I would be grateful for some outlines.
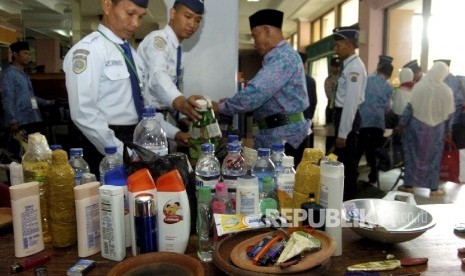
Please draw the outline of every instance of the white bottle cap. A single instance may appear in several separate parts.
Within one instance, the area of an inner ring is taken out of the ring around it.
[[[201,111],[206,111],[207,109],[208,104],[207,100],[203,99],[198,99],[197,98],[196,103],[200,105],[201,107],[201,108],[197,110]]]

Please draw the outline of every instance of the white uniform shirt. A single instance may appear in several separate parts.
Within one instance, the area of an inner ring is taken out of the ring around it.
[[[145,105],[161,109],[172,109],[172,104],[174,100],[183,94],[176,88],[177,74],[177,49],[180,45],[176,36],[171,27],[168,24],[164,29],[153,31],[145,37],[138,47],[138,53],[144,61],[148,72],[145,76],[145,82],[147,85],[147,92],[144,96]],[[166,132],[168,137],[173,138],[180,129],[169,123],[163,126]],[[181,85],[182,83],[182,74],[183,70],[181,64]],[[180,114],[182,119],[184,116]]]
[[[133,100],[130,76],[123,54],[114,43],[119,44],[125,43],[102,24],[97,27],[100,32],[94,32],[81,40],[69,51],[65,58],[63,67],[66,74],[66,85],[68,94],[71,118],[84,135],[90,140],[100,153],[104,154],[104,147],[114,145],[118,146],[118,152],[122,154],[123,142],[115,137],[114,131],[110,129],[108,125],[133,125],[138,123],[138,117]],[[132,53],[139,79],[144,80],[145,70],[144,62],[133,48]],[[167,124],[159,114],[158,118],[164,130]],[[107,37],[106,39],[101,33]]]
[[[335,102],[335,106],[343,108],[339,127],[338,136],[340,138],[346,139],[348,134],[352,129],[352,124],[359,106],[364,100],[365,90],[367,82],[367,75],[365,66],[360,58],[355,54],[343,61],[343,69],[339,78]]]

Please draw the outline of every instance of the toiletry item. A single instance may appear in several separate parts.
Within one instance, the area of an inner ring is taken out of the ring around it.
[[[216,229],[219,237],[226,234],[235,233],[252,229],[264,228],[274,226],[274,227],[288,225],[288,221],[283,217],[267,217],[263,218],[258,215],[252,215],[230,214],[213,214]]]
[[[13,186],[19,184],[24,183],[24,179],[23,172],[22,164],[12,161],[8,167],[10,172],[10,182],[11,186]]]
[[[92,260],[80,259],[78,262],[68,269],[67,274],[67,276],[81,276],[86,275],[89,271],[95,267],[95,261]]]
[[[44,250],[44,246],[41,215],[39,191],[39,182],[29,182],[9,187],[11,201],[13,220],[14,239],[15,251],[15,256],[19,258],[34,254]]]
[[[78,256],[82,258],[98,253],[101,249],[100,221],[99,204],[99,192],[100,182],[90,182],[74,187],[74,191],[76,215],[77,226],[78,248]]]
[[[293,209],[292,203],[295,181],[295,175],[296,173],[293,167],[294,165],[294,157],[290,156],[284,156],[282,159],[282,169],[277,174],[276,180],[277,184],[277,195],[279,200],[279,204],[281,215],[285,216],[289,219],[293,218],[292,217]]]
[[[135,198],[138,194],[147,193],[153,195],[155,202],[157,199],[157,191],[155,187],[155,183],[148,169],[144,168],[135,172],[128,176],[127,183],[128,196],[129,212],[131,243],[131,251],[133,256],[139,255],[138,254],[136,239],[134,220],[134,210]]]
[[[124,259],[126,255],[125,238],[124,213],[124,192],[123,187],[107,185],[104,185],[99,188],[100,196],[100,222],[101,244],[101,255],[105,258],[116,261],[120,261]]]
[[[158,215],[157,219],[158,225],[158,243],[159,241],[158,250],[161,251],[184,253],[187,247],[190,235],[190,228],[191,224],[190,219],[190,210],[188,198],[184,184],[178,170],[174,169],[162,175],[158,178],[156,183],[157,189],[157,203]]]
[[[259,210],[259,186],[257,177],[253,176],[246,175],[244,176],[238,177],[237,187],[236,194],[236,214],[250,215],[254,214],[255,215],[259,215],[260,211]]]
[[[199,188],[198,192],[199,194],[198,198],[197,211],[197,221],[198,247],[197,254],[200,260],[204,262],[208,262],[212,261],[213,249],[213,239],[211,235],[212,221],[212,212],[211,203],[212,199],[211,190],[209,186],[204,186]]]
[[[158,244],[157,237],[158,232],[157,229],[157,216],[156,207],[153,195],[148,193],[143,193],[135,196],[134,207],[134,214],[135,234],[136,238],[137,254],[142,254],[152,252],[156,252]]]
[[[11,265],[10,270],[11,273],[18,273],[34,268],[41,266],[45,264],[51,260],[51,256],[44,254],[38,254],[27,259]]]

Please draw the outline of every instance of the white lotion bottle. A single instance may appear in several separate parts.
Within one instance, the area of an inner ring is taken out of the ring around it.
[[[101,249],[100,219],[99,204],[99,192],[100,182],[90,182],[74,187],[74,191],[76,215],[77,227],[78,249],[78,256],[82,258],[98,253]]]
[[[124,209],[124,191],[123,187],[119,186],[104,185],[99,187],[100,197],[100,222],[101,244],[101,253],[102,257],[115,261],[120,261],[124,259],[126,255],[125,236]]]
[[[15,256],[18,258],[29,256],[44,250],[44,245],[41,220],[39,188],[39,182],[27,182],[29,183],[18,184],[9,188],[12,209],[13,221]]]
[[[249,215],[259,215],[260,212],[259,207],[259,188],[258,177],[246,175],[238,177],[236,193],[236,214]]]

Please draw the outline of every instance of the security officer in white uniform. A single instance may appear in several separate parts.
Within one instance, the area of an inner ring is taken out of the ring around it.
[[[148,0],[102,0],[103,18],[98,30],[85,37],[74,46],[68,53],[65,58],[63,67],[66,74],[66,85],[68,94],[71,117],[74,123],[86,138],[81,143],[92,173],[98,174],[98,165],[103,155],[105,146],[117,146],[118,152],[122,154],[124,141],[132,141],[134,129],[140,119],[143,106],[143,96],[145,92],[143,82],[146,72],[144,63],[135,50],[127,44],[123,45],[140,27],[142,18],[146,13]],[[132,62],[128,57],[126,50],[132,55]],[[161,120],[163,129],[167,123]]]
[[[203,0],[177,0],[170,11],[169,16],[170,16],[169,23],[164,29],[154,31],[147,35],[139,45],[138,50],[139,54],[145,62],[147,68],[146,81],[148,94],[145,97],[146,105],[155,107],[159,111],[176,110],[188,116],[195,121],[202,118],[194,109],[196,105],[195,100],[203,97],[198,95],[193,95],[186,99],[182,93],[182,80],[183,76],[182,55],[182,49],[181,44],[183,40],[191,37],[198,29],[202,20],[204,11],[204,5]],[[177,127],[172,126],[166,130],[168,137],[174,132],[180,131]],[[179,116],[173,123],[180,123]],[[175,111],[169,114],[177,114]],[[184,146],[189,145],[185,142]]]
[[[343,68],[339,76],[335,102],[335,114],[336,148],[335,153],[338,157],[338,160],[344,164],[345,175],[344,190],[344,201],[355,198],[357,189],[358,167],[358,161],[356,156],[357,146],[358,131],[360,127],[360,115],[358,111],[359,105],[364,101],[364,97],[367,80],[367,75],[364,63],[355,53],[358,37],[358,28],[354,27],[340,27],[333,30],[333,37],[335,41],[335,52],[342,61]]]

